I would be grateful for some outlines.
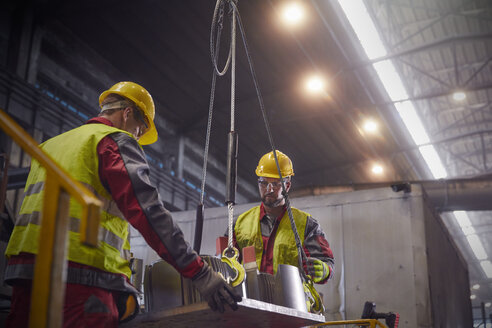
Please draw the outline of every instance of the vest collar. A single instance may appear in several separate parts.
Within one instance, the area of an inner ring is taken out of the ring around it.
[[[263,202],[262,204],[261,202],[260,207],[260,211],[259,220],[261,220],[266,214],[266,213]],[[286,205],[283,205],[283,210],[280,215],[275,219],[277,220],[281,220],[284,215],[286,211]]]
[[[109,120],[103,117],[93,117],[84,124],[90,124],[95,123],[104,124],[109,126],[114,127],[114,124]]]

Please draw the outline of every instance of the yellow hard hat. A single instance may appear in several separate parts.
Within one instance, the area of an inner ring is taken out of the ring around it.
[[[146,145],[154,143],[158,138],[158,134],[154,123],[155,111],[155,106],[152,98],[149,92],[144,88],[138,84],[133,82],[118,82],[109,89],[100,94],[99,101],[100,108],[105,98],[111,94],[116,94],[124,97],[134,102],[143,113],[150,125],[148,131],[140,137],[139,142],[142,145]]]
[[[262,156],[255,171],[257,176],[262,177],[276,178],[280,178],[274,156],[272,151]],[[289,157],[280,151],[276,150],[276,154],[279,164],[281,172],[282,177],[294,176],[294,174],[292,162]]]

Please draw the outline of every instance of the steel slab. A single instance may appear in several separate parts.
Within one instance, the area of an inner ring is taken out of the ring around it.
[[[221,327],[228,328],[253,327],[257,328],[270,327],[298,328],[325,322],[325,317],[322,315],[318,315],[255,300],[249,299],[243,299],[238,305],[239,307],[237,311],[233,311],[229,308],[222,314],[211,310],[205,302],[179,307],[173,309],[150,313],[142,314],[130,322],[119,327],[157,328],[158,327]]]

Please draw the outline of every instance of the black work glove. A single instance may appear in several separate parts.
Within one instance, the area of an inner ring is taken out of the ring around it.
[[[228,304],[234,311],[238,309],[237,302],[241,301],[242,297],[236,293],[230,285],[229,286],[222,276],[212,270],[210,266],[206,262],[202,269],[196,276],[192,278],[192,282],[195,288],[197,288],[203,299],[205,299],[212,310],[223,313],[225,309],[223,304]]]

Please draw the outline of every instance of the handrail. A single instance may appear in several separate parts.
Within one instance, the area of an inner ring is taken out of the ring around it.
[[[68,218],[70,195],[82,205],[82,214],[80,224],[81,242],[86,245],[96,247],[98,242],[98,234],[100,214],[102,203],[84,186],[79,182],[75,180],[48,155],[40,148],[35,140],[0,108],[0,128],[18,144],[21,148],[46,169],[46,176],[40,234],[40,242],[35,267],[31,300],[30,321],[30,327],[62,327],[64,293],[65,287],[64,281],[66,264],[65,256],[68,227]]]

